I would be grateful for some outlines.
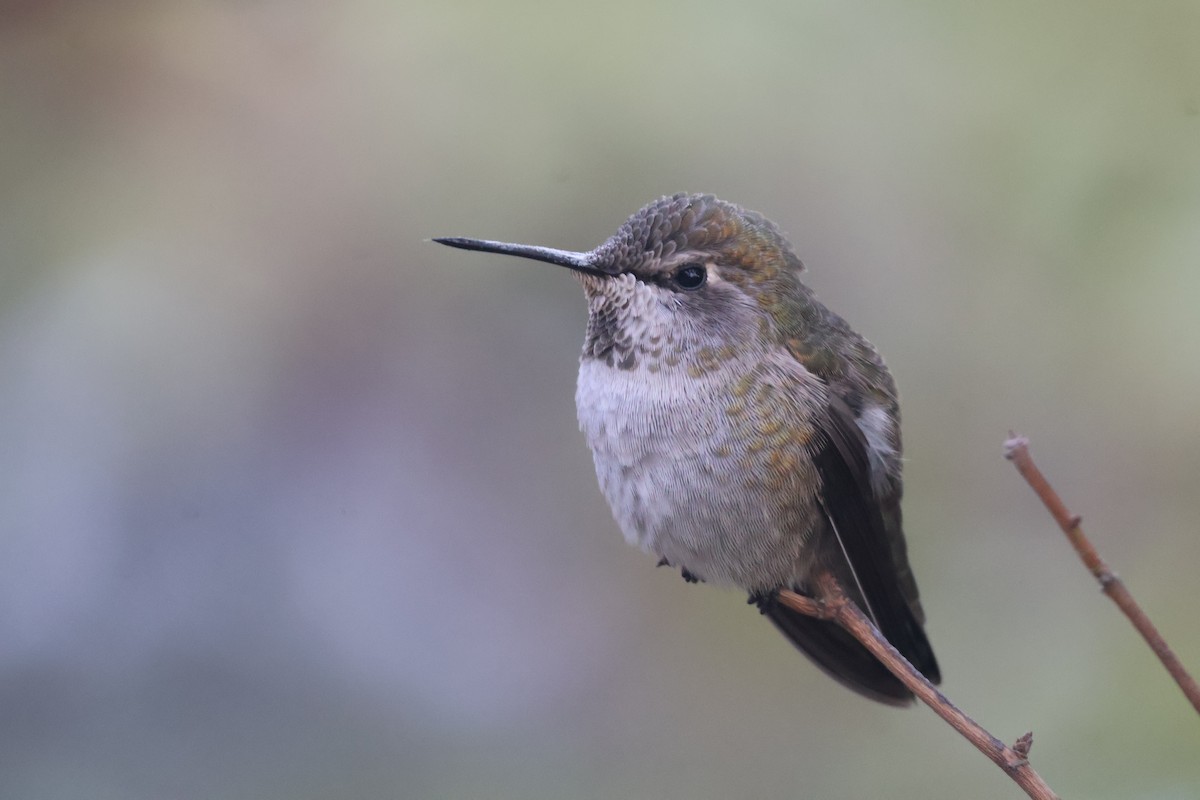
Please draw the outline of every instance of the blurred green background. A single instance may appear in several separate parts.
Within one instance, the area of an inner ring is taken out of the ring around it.
[[[438,248],[427,237],[460,234],[588,249],[645,202],[675,190],[707,191],[765,213],[788,231],[818,293],[884,351],[904,394],[908,536],[948,694],[1004,740],[1035,730],[1034,764],[1064,797],[1195,798],[1200,792],[1200,725],[1174,685],[1081,566],[1000,451],[1010,426],[1033,437],[1033,453],[1185,661],[1200,671],[1200,491],[1200,5],[1193,3],[860,3],[210,2],[4,2],[0,15],[0,797],[40,798],[1016,798],[1019,790],[925,709],[901,712],[859,699],[818,673],[733,593],[687,585],[623,543],[600,495],[574,418],[573,382],[586,311],[576,282],[550,267]]]

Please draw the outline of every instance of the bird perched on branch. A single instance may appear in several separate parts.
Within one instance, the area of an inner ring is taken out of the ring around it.
[[[910,691],[861,645],[833,622],[804,616],[774,600],[781,588],[814,595],[816,575],[827,571],[901,653],[935,684],[941,676],[923,627],[924,619],[901,525],[901,444],[897,395],[893,379],[875,348],[820,302],[801,280],[802,264],[776,226],[762,216],[708,195],[677,194],[651,203],[634,214],[603,245],[583,252],[465,238],[439,238],[437,242],[464,249],[519,256],[565,267],[574,272],[586,292],[589,313],[576,394],[579,423],[593,454],[599,484],[626,539],[681,571],[686,580],[738,586],[794,644],[837,681],[875,700],[903,706],[913,699]]]

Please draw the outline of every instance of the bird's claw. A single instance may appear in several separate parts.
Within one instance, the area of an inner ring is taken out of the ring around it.
[[[681,575],[684,580],[689,583],[696,583],[703,582],[703,579],[693,573],[685,568],[681,568]],[[673,566],[665,556],[664,556],[661,556],[655,567]]]
[[[747,602],[748,604],[757,606],[761,614],[766,614],[777,601],[777,590],[765,590],[750,593]]]

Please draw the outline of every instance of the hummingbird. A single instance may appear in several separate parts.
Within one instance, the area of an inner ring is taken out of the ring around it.
[[[588,316],[575,396],[580,427],[592,452],[598,483],[626,540],[680,571],[686,580],[740,588],[771,622],[824,672],[859,694],[894,706],[912,703],[912,693],[858,642],[832,621],[805,616],[775,600],[782,588],[817,598],[816,575],[830,574],[897,650],[932,682],[940,682],[939,669],[923,628],[925,618],[907,555],[901,520],[902,468],[898,399],[894,380],[874,346],[820,302],[801,278],[803,265],[778,227],[761,215],[710,195],[680,193],[654,201],[632,215],[608,240],[588,252],[459,237],[433,239],[450,247],[522,257],[567,268],[579,279],[587,299]]]

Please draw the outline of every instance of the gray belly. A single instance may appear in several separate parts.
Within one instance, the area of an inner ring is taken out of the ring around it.
[[[709,582],[733,585],[749,590],[774,588],[801,578],[809,567],[805,545],[819,521],[815,499],[815,477],[804,447],[804,415],[784,396],[748,412],[745,393],[720,380],[689,381],[687,392],[672,392],[671,375],[615,370],[595,361],[582,363],[576,399],[581,429],[593,454],[599,484],[627,541]]]

